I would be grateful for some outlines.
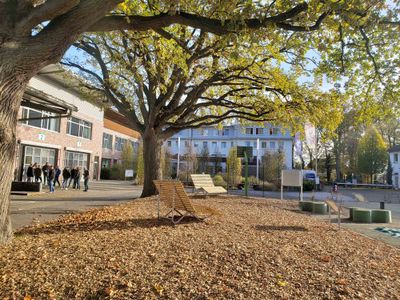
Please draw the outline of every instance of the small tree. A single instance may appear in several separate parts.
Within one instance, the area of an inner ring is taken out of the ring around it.
[[[231,147],[228,154],[226,164],[228,176],[227,174],[227,180],[229,184],[235,185],[239,184],[241,181],[241,172],[242,168],[241,159],[237,157],[237,148],[235,147]]]
[[[185,175],[184,181],[189,181],[190,175],[196,173],[198,169],[198,165],[196,152],[193,149],[192,145],[190,144],[189,143],[188,149],[184,156],[185,164],[186,162]]]
[[[126,142],[123,147],[121,156],[123,168],[124,170],[129,169],[133,169],[134,161],[134,150],[131,143],[130,142]]]
[[[264,156],[263,157],[263,162],[262,164],[264,169],[263,170],[263,180],[265,180],[269,182],[278,183],[280,179],[282,168],[283,170],[285,166],[284,161],[284,153],[281,151],[275,152],[277,153],[266,152]]]
[[[206,173],[208,172],[208,168],[209,160],[210,160],[208,146],[204,146],[200,154],[200,156],[198,160],[199,162],[199,171],[202,173]]]
[[[393,170],[390,159],[390,157],[388,154],[388,161],[386,177],[387,184],[392,185],[392,178]]]
[[[374,127],[370,127],[366,132],[359,142],[357,149],[357,170],[362,174],[369,176],[371,184],[373,180],[374,175],[383,172],[385,168],[387,161],[387,157],[386,146],[382,137]]]
[[[217,151],[214,162],[214,173],[217,174],[220,172],[222,172],[222,160],[221,153],[218,151]]]
[[[143,151],[143,147],[142,143],[139,143],[138,150],[137,160],[136,179],[137,184],[143,184],[144,178],[144,166]]]
[[[171,177],[172,168],[171,165],[171,155],[169,151],[164,147],[161,148],[160,162],[162,174],[161,178],[164,179],[172,178]]]

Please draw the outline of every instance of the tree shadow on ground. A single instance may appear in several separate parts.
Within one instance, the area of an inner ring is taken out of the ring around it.
[[[263,225],[256,225],[255,228],[256,230],[265,231],[308,231],[308,229],[302,226],[281,226]]]
[[[52,224],[44,224],[37,227],[31,227],[23,228],[14,234],[18,236],[45,234],[55,234],[77,232],[102,231],[113,230],[127,230],[135,228],[144,228],[142,229],[158,227],[173,227],[187,224],[200,223],[202,221],[190,216],[185,216],[181,222],[178,225],[174,225],[169,219],[163,218],[156,218],[130,219],[122,220],[106,220],[102,221],[98,220],[81,222],[58,223]]]

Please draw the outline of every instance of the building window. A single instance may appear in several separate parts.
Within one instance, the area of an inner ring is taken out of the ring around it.
[[[203,143],[203,148],[207,148],[208,147],[208,143],[209,142],[205,141]]]
[[[168,140],[167,142],[167,146],[170,147],[172,146],[172,144],[171,140]]]
[[[54,165],[56,156],[56,151],[55,149],[43,148],[39,147],[25,146],[24,156],[23,160],[24,164],[24,171],[31,164],[35,163],[41,166],[45,165],[46,162],[52,165]]]
[[[271,141],[270,144],[270,149],[275,149],[275,141]]]
[[[224,148],[222,149],[226,148],[226,142],[221,142],[221,148]]]
[[[262,135],[263,133],[263,128],[256,128],[256,135]]]
[[[279,150],[283,150],[284,146],[284,142],[283,141],[279,141],[278,144],[278,146]]]
[[[261,144],[261,146],[263,149],[267,148],[267,142],[263,141]]]
[[[213,141],[212,144],[212,148],[215,152],[217,149],[217,142]]]
[[[253,134],[253,128],[246,128],[245,131],[246,134],[251,135]]]
[[[224,136],[228,136],[229,134],[229,128],[223,128],[222,136],[223,135]]]
[[[194,142],[194,147],[197,148],[198,147],[198,143],[196,142]]]
[[[208,136],[208,129],[202,129],[202,133],[201,131],[202,136]]]
[[[274,127],[272,127],[268,130],[270,131],[270,135],[278,135],[279,133],[279,129]]]
[[[186,148],[188,148],[190,144],[189,141],[185,141],[184,144]]]
[[[84,167],[87,168],[88,168],[88,154],[79,152],[65,151],[64,167],[74,168],[76,167],[80,167],[81,171]]]
[[[122,151],[124,146],[127,141],[127,140],[123,138],[115,137],[115,150],[120,151]]]
[[[398,161],[398,155],[396,152],[394,155],[394,162],[397,163]]]
[[[103,144],[102,144],[104,149],[108,149],[112,150],[112,144],[113,136],[111,134],[103,133]]]
[[[233,147],[234,146],[234,142],[231,142],[231,147]]]
[[[73,117],[69,117],[71,118],[68,118],[67,127],[67,134],[87,139],[91,139],[92,137],[92,123]]]
[[[30,126],[36,127],[58,132],[60,131],[60,118],[54,118],[50,119],[37,119],[22,121],[23,124],[26,124]],[[44,118],[53,116],[57,116],[56,114],[41,110],[38,110],[26,107],[23,107],[22,112],[22,118]]]

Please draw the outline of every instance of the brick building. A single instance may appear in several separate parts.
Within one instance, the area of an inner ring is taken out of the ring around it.
[[[19,113],[19,122],[17,126],[17,147],[15,163],[15,176],[17,180],[24,180],[27,166],[32,163],[43,165],[47,162],[62,167],[88,167],[92,179],[99,179],[102,159],[109,160],[110,164],[119,160],[121,155],[122,145],[127,142],[136,143],[139,135],[132,130],[127,128],[120,115],[111,111],[106,113],[100,108],[89,102],[84,100],[78,89],[74,87],[73,80],[67,80],[60,67],[52,65],[45,68],[31,80],[23,99]],[[111,137],[111,148],[105,141],[105,136]]]

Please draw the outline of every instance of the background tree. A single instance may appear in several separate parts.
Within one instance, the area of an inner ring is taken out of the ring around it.
[[[172,171],[171,154],[166,147],[163,146],[161,149],[160,162],[162,174],[161,179],[170,179],[172,174]]]
[[[202,173],[208,173],[209,169],[210,156],[209,153],[208,146],[204,146],[203,144],[203,147],[198,158],[198,162],[199,172]]]
[[[262,167],[264,168],[263,172],[264,176],[263,180],[273,183],[278,185],[280,181],[281,177],[281,171],[285,168],[284,161],[285,161],[284,154],[282,151],[274,152],[268,152],[270,151],[266,152],[262,158]]]
[[[192,143],[189,143],[189,146],[187,147],[187,151],[184,156],[185,164],[186,168],[185,169],[185,176],[184,181],[189,182],[190,180],[190,174],[196,174],[198,171],[198,164],[197,155],[193,148]]]
[[[388,157],[386,146],[382,137],[379,133],[374,127],[370,127],[366,132],[359,142],[357,150],[357,167],[358,171],[362,174],[368,175],[372,184],[374,175],[383,172],[385,168],[387,161],[387,155]]]
[[[390,159],[390,157],[388,154],[387,172],[386,173],[386,182],[388,185],[392,185],[393,182],[392,181],[393,170]]]
[[[132,145],[129,141],[125,143],[122,149],[121,158],[124,171],[125,170],[129,169],[133,169],[134,165],[134,150]]]
[[[242,167],[241,158],[237,158],[237,147],[231,147],[228,154],[226,162],[227,174],[227,181],[229,185],[236,186],[242,181]]]
[[[143,149],[143,144],[140,142],[138,146],[137,162],[136,177],[136,183],[139,184],[143,184],[144,180],[144,168]]]

